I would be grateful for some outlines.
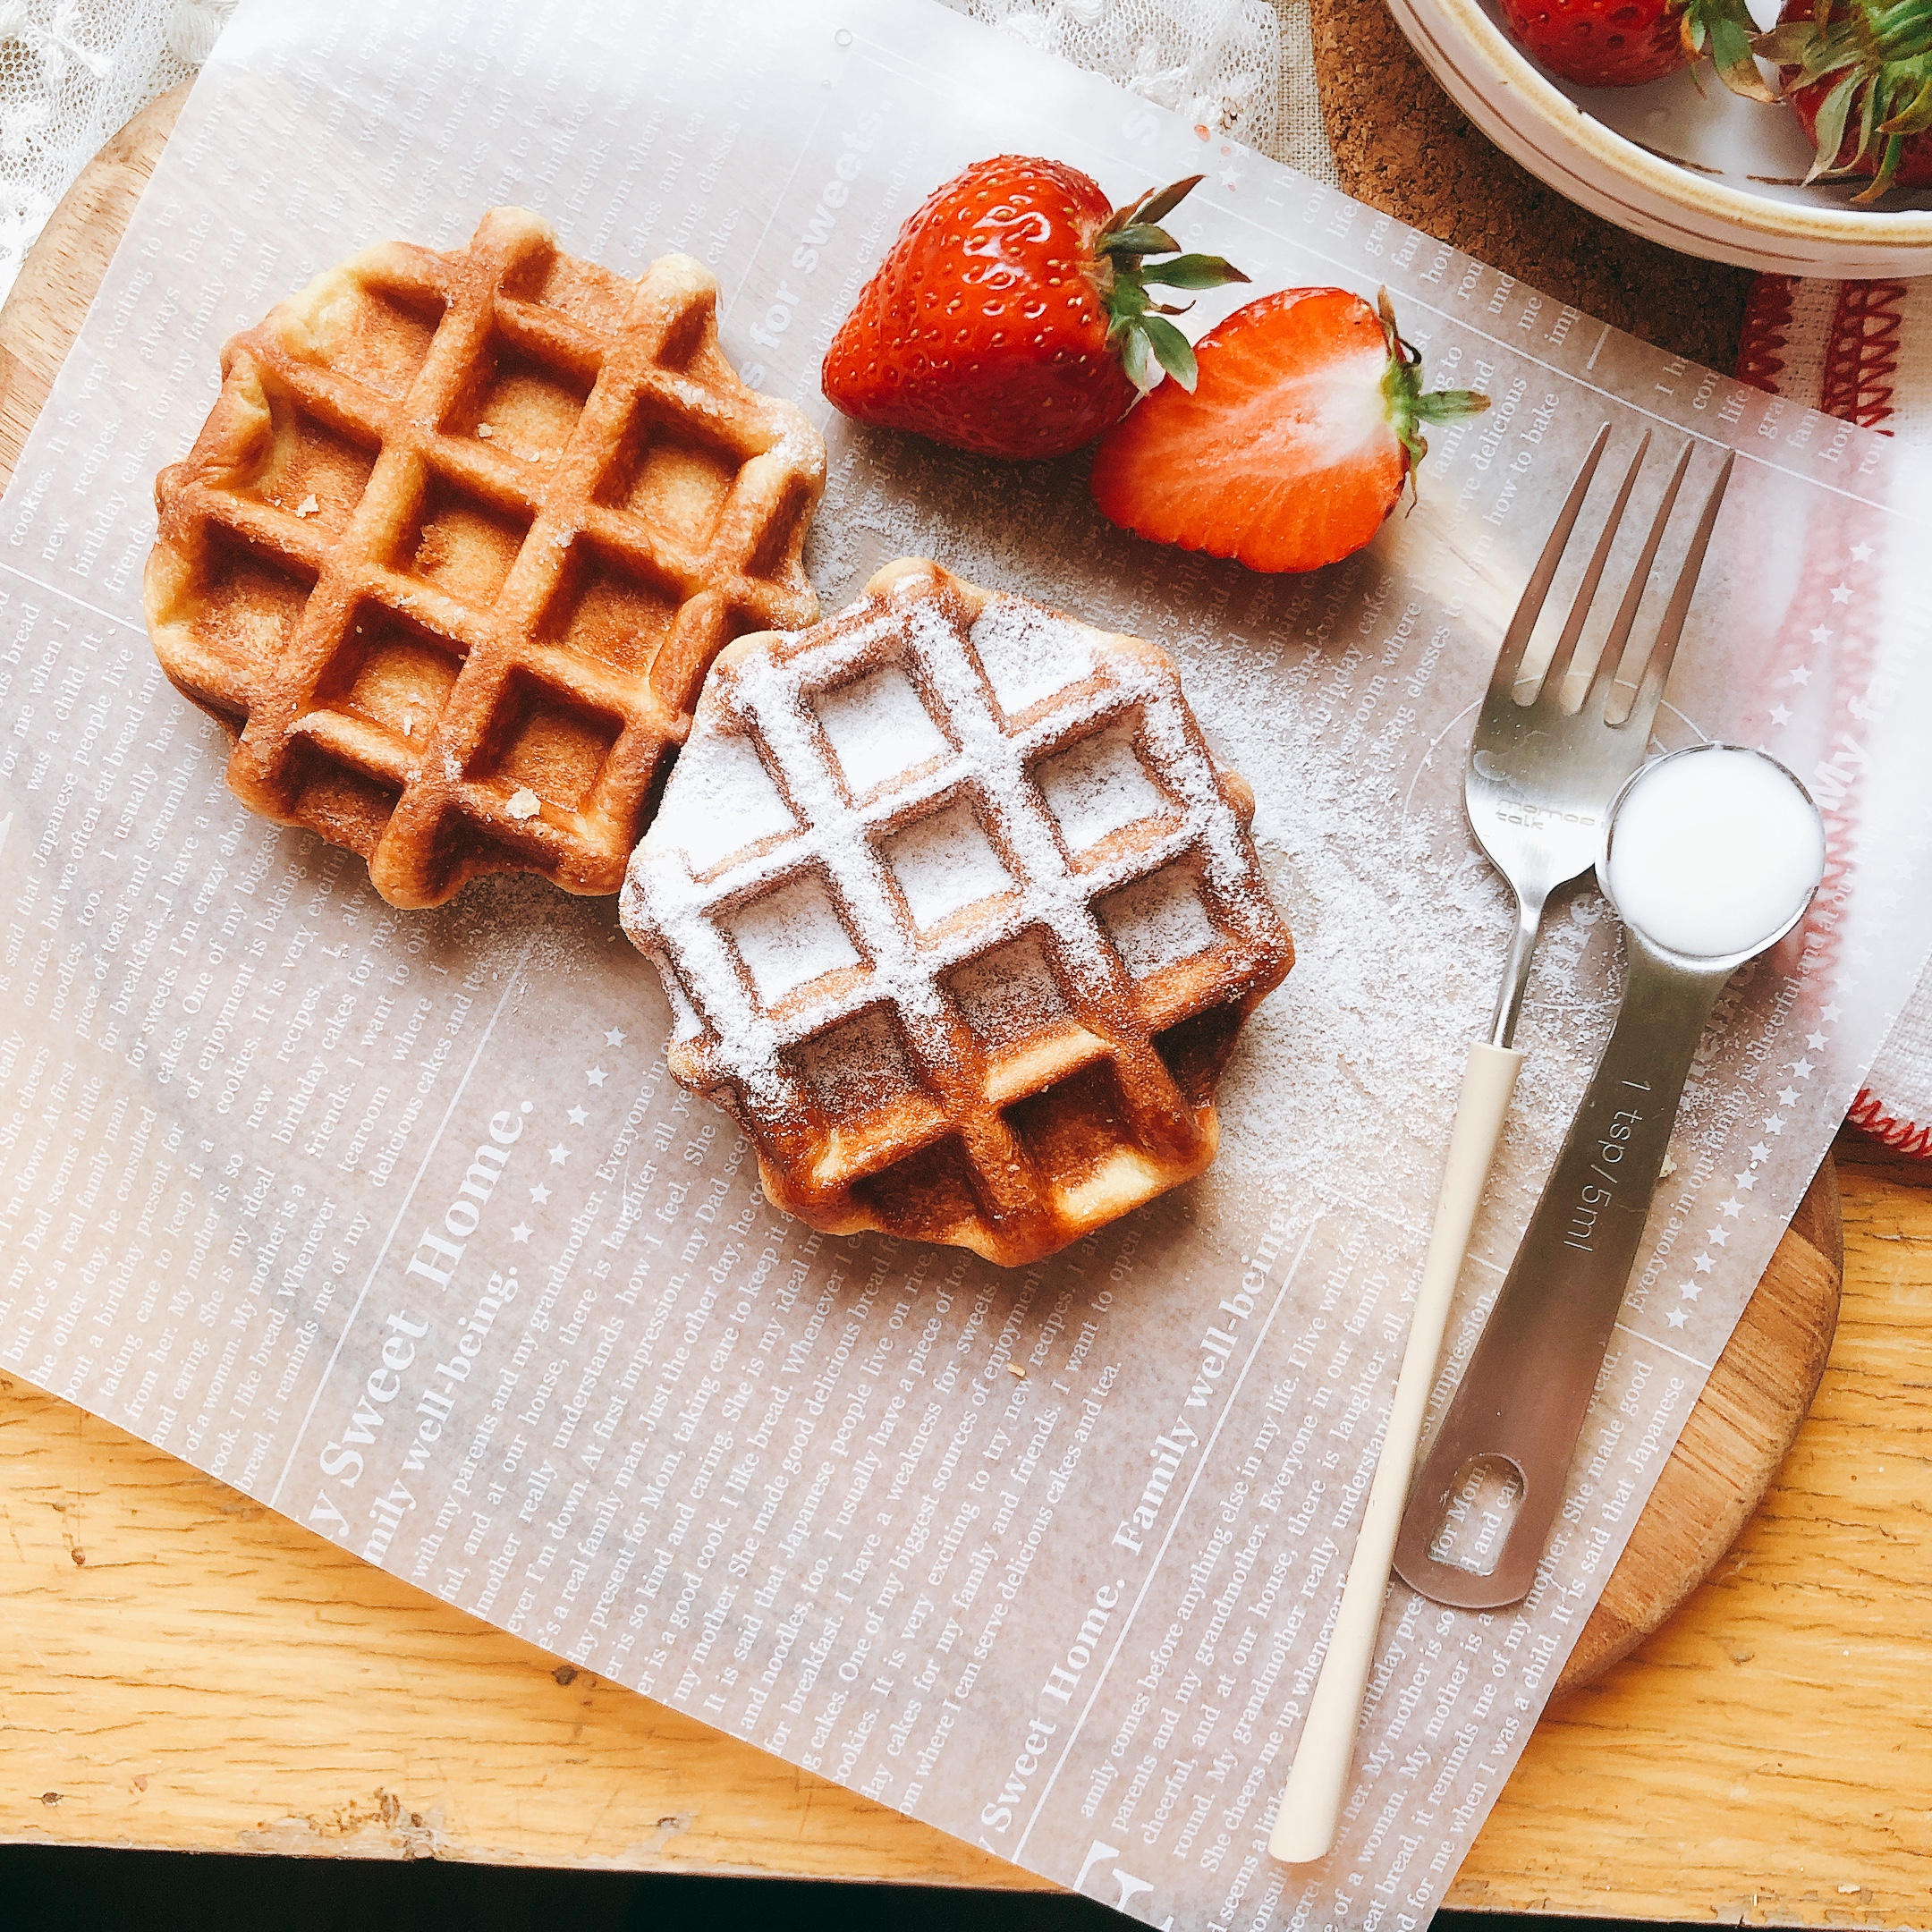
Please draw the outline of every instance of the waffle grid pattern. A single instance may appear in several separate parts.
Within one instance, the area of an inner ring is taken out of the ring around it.
[[[799,411],[743,387],[716,344],[714,279],[689,258],[663,258],[634,284],[560,253],[547,225],[518,209],[487,214],[469,250],[446,256],[397,242],[366,251],[228,345],[222,397],[189,459],[157,479],[162,529],[147,587],[157,649],[173,681],[238,735],[228,776],[247,804],[363,852],[378,891],[399,906],[439,903],[479,872],[529,869],[574,892],[614,892],[714,656],[733,637],[817,616],[799,552],[824,480],[824,445]]]
[[[903,564],[876,577],[864,601],[801,636],[743,640],[720,661],[660,818],[634,859],[621,911],[631,936],[657,961],[679,1016],[670,1059],[681,1081],[726,1099],[754,1135],[771,1199],[832,1233],[871,1227],[966,1245],[1010,1266],[1033,1259],[1202,1169],[1217,1146],[1213,1086],[1241,1019],[1289,970],[1292,947],[1263,883],[1245,826],[1252,802],[1240,779],[1216,774],[1165,655],[1138,640],[1108,636],[1011,597],[992,597],[929,564]],[[963,809],[985,835],[1005,883],[923,927],[894,854],[908,832]],[[945,739],[930,757],[897,720],[876,719],[872,743],[898,741],[910,768],[855,792],[826,723],[826,700],[896,669]],[[1130,733],[1153,809],[1088,843],[1070,837],[1042,775]],[[691,864],[691,838],[717,816],[705,785],[735,743],[757,748],[793,823],[712,867]],[[784,900],[819,906],[825,945],[796,988],[768,999],[743,942],[747,916]],[[1016,619],[1035,641],[1077,658],[1075,680],[1006,712],[974,640]],[[1159,876],[1199,909],[1178,957],[1149,956],[1133,941],[1135,886]]]

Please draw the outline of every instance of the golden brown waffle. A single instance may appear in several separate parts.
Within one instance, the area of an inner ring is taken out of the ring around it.
[[[660,967],[676,1016],[669,1063],[682,1083],[723,1100],[754,1140],[770,1199],[831,1233],[871,1229],[965,1246],[1006,1266],[1033,1261],[1203,1170],[1218,1145],[1214,1091],[1243,1019],[1292,964],[1292,940],[1273,906],[1248,833],[1253,797],[1237,774],[1216,771],[1166,655],[1141,640],[1102,632],[1023,600],[979,590],[929,563],[908,560],[875,575],[860,604],[803,633],[743,638],[720,656],[659,814],[633,858],[620,907],[625,930]]]
[[[163,668],[182,691],[237,735],[228,782],[250,808],[362,853],[382,895],[402,907],[440,903],[479,873],[530,869],[575,893],[615,892],[714,657],[735,635],[812,622],[818,608],[799,555],[824,479],[824,445],[800,411],[741,385],[717,343],[714,278],[688,257],[660,258],[635,284],[560,252],[547,224],[519,208],[486,214],[468,250],[444,255],[398,242],[376,247],[319,278],[225,349],[221,395],[188,458],[158,476],[159,536],[145,579],[148,619]]]

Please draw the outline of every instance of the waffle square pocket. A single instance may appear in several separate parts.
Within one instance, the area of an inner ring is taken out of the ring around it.
[[[527,869],[579,894],[616,892],[714,657],[733,638],[817,617],[800,551],[824,482],[825,446],[800,411],[741,384],[717,344],[715,279],[689,257],[664,257],[634,283],[561,252],[547,224],[521,209],[486,214],[468,250],[445,255],[396,242],[374,248],[326,274],[224,350],[222,392],[189,457],[157,479],[159,535],[146,573],[146,611],[159,660],[174,683],[234,736],[228,782],[250,808],[361,853],[378,892],[400,907],[438,904],[479,873]]]
[[[675,1015],[669,1064],[681,1083],[721,1100],[753,1138],[772,1202],[832,1233],[871,1229],[968,1247],[1004,1266],[1030,1263],[1204,1170],[1218,1146],[1216,1087],[1244,1019],[1292,965],[1292,943],[1269,897],[1248,831],[1253,797],[1239,775],[1216,769],[1165,654],[911,559],[879,572],[859,604],[808,631],[742,638],[720,655],[657,817],[633,857],[619,909],[625,931],[660,968]]]

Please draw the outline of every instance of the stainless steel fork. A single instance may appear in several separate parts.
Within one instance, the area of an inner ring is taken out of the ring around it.
[[[1576,479],[1504,636],[1474,733],[1464,788],[1468,818],[1483,850],[1513,889],[1518,915],[1488,1041],[1471,1045],[1428,1253],[1389,1422],[1330,1642],[1268,1844],[1272,1856],[1291,1863],[1319,1860],[1333,1847],[1399,1530],[1453,1295],[1522,1056],[1513,1045],[1534,950],[1550,894],[1595,863],[1607,807],[1642,759],[1734,460],[1727,454],[1710,488],[1628,707],[1615,708],[1619,669],[1696,445],[1688,444],[1671,475],[1580,704],[1564,707],[1576,651],[1652,437],[1643,436],[1592,552],[1555,650],[1533,693],[1522,693],[1524,657],[1611,434],[1604,425]]]

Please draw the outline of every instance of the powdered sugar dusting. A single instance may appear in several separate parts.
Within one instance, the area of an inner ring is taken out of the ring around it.
[[[774,1005],[814,980],[858,962],[859,956],[822,884],[809,876],[753,902],[732,917],[729,928],[761,1000]]]
[[[728,857],[797,827],[797,821],[750,741],[736,735],[722,735],[682,758],[675,767],[650,835],[682,852],[694,875],[708,874]]]
[[[948,987],[978,1037],[989,1047],[1010,1047],[1069,1017],[1040,937],[1032,934],[957,969],[947,978]]]
[[[970,806],[962,802],[918,823],[886,842],[883,851],[918,925],[927,929],[970,905],[1011,888],[1013,881]]]
[[[1190,870],[1182,866],[1171,866],[1111,895],[1098,910],[1131,973],[1143,979],[1203,952],[1214,945],[1216,936]]]
[[[795,1049],[799,1068],[816,1097],[835,1120],[900,1099],[916,1090],[916,1084],[888,1012],[874,1007],[829,1030]]]
[[[1160,814],[1165,801],[1135,751],[1133,725],[1123,723],[1038,765],[1033,775],[1060,829],[1069,852],[1077,856],[1116,831]]]
[[[947,750],[946,743],[903,671],[893,665],[843,687],[818,696],[813,702],[820,723],[832,744],[848,790],[856,797]]]
[[[971,628],[971,641],[1001,708],[1010,718],[1091,675],[1094,657],[1079,627],[1040,608],[1013,597],[996,598]]]

